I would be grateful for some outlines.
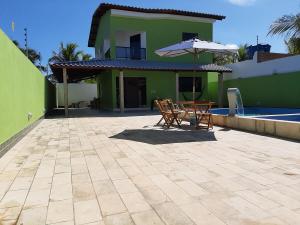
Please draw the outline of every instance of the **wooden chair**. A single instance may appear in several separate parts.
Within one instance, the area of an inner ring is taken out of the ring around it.
[[[212,108],[212,103],[207,101],[195,101],[194,107],[196,119],[196,128],[202,129],[201,128],[209,130],[211,127],[211,129],[213,128],[213,124],[212,115],[210,112],[211,106]]]
[[[180,112],[179,118],[184,121],[189,122],[190,122],[191,117],[193,117],[194,113],[194,106],[193,108],[194,101],[179,101],[178,103],[177,101],[178,108],[181,113]]]
[[[181,113],[177,110],[176,110],[174,105],[172,101],[168,99],[164,99],[166,100],[155,100],[155,102],[162,116],[162,117],[158,123],[156,124],[159,125],[163,120],[165,121],[163,125],[164,126],[165,126],[168,128],[174,124],[175,121],[180,128],[181,120],[178,116]]]

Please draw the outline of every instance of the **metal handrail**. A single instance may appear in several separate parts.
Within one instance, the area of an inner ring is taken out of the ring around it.
[[[132,59],[145,60],[146,58],[146,48],[136,48],[130,47],[116,46],[116,58],[119,59]]]

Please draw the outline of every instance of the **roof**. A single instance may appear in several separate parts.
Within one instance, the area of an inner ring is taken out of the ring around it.
[[[94,59],[87,61],[80,61],[60,62],[52,64],[50,66],[56,79],[60,82],[62,81],[62,72],[63,68],[66,68],[70,80],[80,80],[95,76],[100,73],[104,71],[115,69],[122,70],[134,70],[157,71],[187,71],[210,72],[233,72],[230,68],[213,64],[202,65],[200,64],[181,63],[156,61],[136,60],[116,60],[108,59],[104,60],[100,59]]]
[[[193,17],[207,18],[209,19],[222,20],[226,18],[225,16],[213,14],[203,13],[199,12],[187,11],[171,9],[164,9],[144,8],[134,7],[130,6],[118,5],[115,4],[101,3],[94,13],[91,25],[89,39],[88,46],[90,47],[94,47],[95,45],[97,33],[101,18],[106,12],[112,9],[128,11],[135,12],[149,13],[164,14],[177,15]]]

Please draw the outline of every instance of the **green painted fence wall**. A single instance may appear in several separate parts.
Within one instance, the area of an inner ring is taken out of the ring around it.
[[[45,112],[53,107],[55,103],[55,88],[25,56],[11,41],[0,29],[0,144],[4,142],[23,129],[44,115]],[[32,118],[28,119],[28,113],[32,113]]]
[[[244,105],[247,106],[275,107],[283,107],[300,108],[300,71],[298,72],[289,73],[283,74],[277,74],[266,76],[262,76],[247,78],[242,78],[224,81],[224,104],[228,106],[227,94],[226,92],[228,88],[232,88],[236,87],[240,89],[242,96]],[[210,82],[209,85],[211,92],[217,92],[217,82]]]
[[[209,100],[214,102],[218,102],[218,73],[213,72],[209,72],[208,75],[208,87],[207,85],[208,93],[208,98]]]

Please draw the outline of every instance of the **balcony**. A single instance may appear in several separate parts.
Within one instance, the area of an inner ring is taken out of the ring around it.
[[[144,48],[137,48],[123,47],[117,46],[116,49],[116,58],[119,59],[126,59],[141,60],[145,60],[146,58],[146,49]]]

